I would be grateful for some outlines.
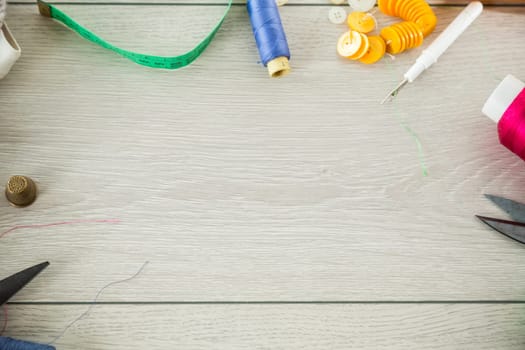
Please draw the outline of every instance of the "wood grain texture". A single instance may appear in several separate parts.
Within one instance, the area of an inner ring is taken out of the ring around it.
[[[142,348],[159,350],[184,349],[347,349],[485,349],[518,350],[524,347],[525,306],[521,305],[312,305],[281,306],[263,305],[256,306],[219,305],[107,306],[94,307],[90,314],[76,324],[55,344],[59,350],[93,350]],[[12,306],[8,335],[23,339],[44,342],[48,342],[84,310],[76,306]]]
[[[92,218],[119,218],[123,222],[115,225],[91,224],[16,231],[0,240],[0,276],[48,259],[53,265],[18,296],[16,300],[89,301],[104,284],[131,275],[146,259],[151,263],[131,288],[114,288],[104,293],[104,301],[117,300],[432,300],[525,299],[525,256],[523,247],[482,226],[473,214],[503,215],[482,197],[487,192],[523,200],[525,193],[524,163],[498,145],[495,124],[481,115],[480,108],[494,86],[508,73],[525,78],[523,8],[488,9],[426,75],[404,89],[393,104],[381,106],[377,103],[396,84],[420,52],[421,48],[370,67],[339,59],[334,53],[336,40],[345,28],[328,23],[326,7],[284,7],[282,11],[292,52],[293,74],[281,80],[269,80],[258,58],[244,8],[236,7],[203,57],[190,67],[176,72],[145,69],[89,43],[53,21],[39,16],[33,6],[10,6],[10,25],[23,49],[23,57],[0,85],[0,180],[17,173],[32,176],[40,185],[40,195],[34,205],[21,211],[0,200],[0,227],[7,229],[14,225]],[[66,10],[104,37],[127,48],[162,54],[183,52],[207,32],[223,10],[216,6],[144,7],[72,6]],[[399,123],[405,119],[420,137],[431,176],[422,177],[415,142]],[[426,45],[455,17],[461,8],[438,8],[439,26]],[[154,27],[149,18],[162,18]],[[133,16],[140,10],[144,17]]]
[[[196,4],[207,5],[226,4],[229,0],[157,0],[153,1],[137,0],[63,0],[58,0],[56,1],[49,1],[49,3],[56,4],[72,4],[70,3],[89,4],[91,3],[96,4],[106,3],[115,4],[119,3],[122,4],[153,4],[181,5]],[[330,0],[289,0],[286,6],[300,6],[304,5],[311,6],[331,6],[333,5]],[[525,0],[479,0],[484,4],[492,6],[525,5]],[[461,5],[468,4],[470,0],[427,0],[428,3],[432,5]],[[16,0],[7,3],[16,4],[34,4],[36,0]],[[247,0],[233,0],[233,4],[238,5],[244,5]]]

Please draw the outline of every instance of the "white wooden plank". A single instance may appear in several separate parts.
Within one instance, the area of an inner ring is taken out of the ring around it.
[[[58,4],[65,4],[78,3],[82,4],[87,3],[94,3],[115,4],[119,3],[124,4],[131,4],[135,3],[144,4],[152,3],[159,4],[172,4],[176,5],[181,4],[196,4],[209,5],[224,4],[228,2],[228,0],[157,0],[153,1],[137,0],[59,0],[55,1],[49,1],[49,3]],[[333,6],[332,2],[329,0],[289,0],[286,6],[316,5],[321,6]],[[494,6],[519,5],[525,5],[525,0],[480,0],[483,4]],[[428,4],[439,5],[461,5],[468,4],[469,0],[427,0]],[[9,2],[14,4],[25,3],[36,3],[32,0],[16,0]],[[237,5],[242,5],[246,3],[246,0],[233,0],[233,3]]]
[[[23,57],[0,86],[0,180],[16,173],[29,175],[39,182],[41,193],[35,205],[21,211],[0,200],[0,227],[88,218],[120,218],[119,225],[90,224],[16,231],[0,240],[0,275],[5,275],[43,260],[50,260],[53,266],[19,295],[17,300],[90,300],[104,284],[131,275],[146,260],[152,262],[131,288],[115,288],[105,292],[104,300],[333,300],[524,299],[525,259],[523,247],[487,229],[473,218],[474,214],[503,215],[481,196],[487,192],[524,200],[523,175],[524,163],[498,145],[495,125],[479,113],[483,102],[501,78],[509,73],[524,78],[523,8],[490,9],[459,39],[433,68],[399,95],[394,105],[378,106],[378,101],[394,86],[422,49],[368,67],[336,58],[335,41],[345,28],[327,23],[327,7],[284,7],[282,11],[292,51],[293,74],[281,80],[270,80],[260,65],[244,9],[236,7],[206,53],[193,66],[174,72],[147,70],[91,44],[24,4],[10,7],[10,25],[23,49]],[[69,7],[72,13],[102,35],[126,47],[164,55],[186,49],[208,30],[204,25],[220,17],[221,7],[139,7],[147,15],[130,25],[128,19],[137,8],[127,7],[117,14],[111,7]],[[403,117],[420,134],[431,176],[421,176],[415,143],[399,123]],[[440,23],[435,37],[461,8],[437,8]],[[146,19],[153,16],[171,18],[155,27]]]
[[[112,350],[142,348],[161,350],[166,349],[335,349],[499,349],[503,350],[522,349],[525,344],[525,336],[523,332],[523,316],[525,309],[523,305],[288,305],[214,305],[110,306],[104,305],[93,308],[90,314],[70,328],[56,344],[59,350]],[[21,339],[48,342],[86,309],[76,306],[10,306],[10,319],[7,334]]]

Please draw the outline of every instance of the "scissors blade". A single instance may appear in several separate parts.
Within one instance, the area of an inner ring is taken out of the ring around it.
[[[43,262],[19,272],[0,281],[0,305],[4,304],[19,291],[32,280],[43,270],[49,265],[49,262]]]
[[[477,216],[480,220],[495,230],[508,237],[521,243],[525,244],[525,224],[516,222],[498,219],[487,217],[481,216]]]
[[[525,204],[520,203],[515,201],[498,196],[487,194],[484,195],[497,206],[508,214],[512,219],[516,221],[525,222]]]

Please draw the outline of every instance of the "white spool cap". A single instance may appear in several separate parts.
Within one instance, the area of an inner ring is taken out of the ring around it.
[[[5,22],[0,29],[0,79],[4,78],[7,75],[11,68],[21,55],[21,50],[18,44],[13,36],[9,30]]]
[[[482,109],[482,113],[497,123],[518,95],[525,87],[525,83],[511,75],[507,75],[505,79],[500,83],[487,100]]]

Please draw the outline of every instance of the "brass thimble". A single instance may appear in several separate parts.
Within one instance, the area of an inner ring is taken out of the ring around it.
[[[36,185],[33,180],[25,176],[15,175],[10,178],[6,186],[6,190],[5,192],[7,200],[13,205],[19,207],[24,207],[29,205],[33,203],[36,198],[37,193],[37,189]]]

